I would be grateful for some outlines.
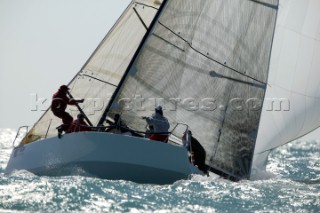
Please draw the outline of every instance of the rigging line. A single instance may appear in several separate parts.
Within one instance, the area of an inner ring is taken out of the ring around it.
[[[146,24],[145,23],[142,18],[134,7],[133,8],[133,9],[135,13],[144,27],[147,31],[148,29],[148,28]]]
[[[89,75],[87,74],[81,74],[78,76],[83,76],[91,78],[104,83],[112,86],[117,87],[117,85],[111,83],[97,78]]]
[[[135,4],[141,5],[144,6],[155,9],[156,10],[160,9],[159,8],[149,5],[139,2],[135,2]]]
[[[215,62],[226,68],[227,68],[241,75],[249,78],[264,85],[266,85],[268,84],[255,78],[245,74],[231,67],[230,67],[223,63],[218,61],[219,60],[214,59],[203,53],[193,47],[191,43],[182,37],[166,26],[159,21],[158,21],[160,25],[161,25],[172,33],[178,37],[186,43],[188,44],[188,46],[196,52],[210,60]]]

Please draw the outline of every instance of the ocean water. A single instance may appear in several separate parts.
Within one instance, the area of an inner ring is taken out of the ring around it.
[[[139,184],[127,181],[112,181],[78,176],[62,177],[39,177],[25,171],[21,171],[9,176],[3,174],[12,149],[12,142],[16,134],[15,130],[9,129],[0,129],[0,212],[162,212],[273,212],[320,212],[320,140],[302,141],[297,141],[273,151],[269,158],[268,171],[274,174],[272,178],[266,180],[233,182],[219,178],[195,176],[190,180],[182,180],[169,185],[161,185]]]

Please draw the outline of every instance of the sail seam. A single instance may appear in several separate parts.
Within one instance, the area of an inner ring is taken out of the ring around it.
[[[287,89],[279,85],[270,83],[272,85],[280,88],[281,89],[282,89],[291,93],[293,93],[297,95],[299,95],[310,98],[316,99],[320,99],[320,97],[314,96],[312,96],[298,92],[293,90]]]
[[[176,33],[168,27],[163,24],[159,21],[160,26],[161,25],[175,35],[186,43],[187,43],[190,48],[196,52],[210,60],[215,62],[226,68],[227,68],[241,75],[249,78],[253,80],[262,84],[266,85],[268,83],[266,83],[251,76],[245,74],[229,66],[228,66],[224,63],[220,62],[217,60],[212,58],[205,54],[193,47],[191,43]]]

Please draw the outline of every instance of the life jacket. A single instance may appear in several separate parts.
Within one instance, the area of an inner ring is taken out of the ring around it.
[[[76,101],[67,97],[67,95],[60,90],[58,92],[53,95],[51,106],[51,110],[55,112],[60,111],[65,111],[68,104],[69,105],[75,105],[76,103]]]

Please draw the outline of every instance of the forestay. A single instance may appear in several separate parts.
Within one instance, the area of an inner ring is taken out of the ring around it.
[[[278,0],[174,0],[168,2],[159,19],[140,52],[114,101],[109,114],[121,113],[123,118],[131,128],[144,131],[146,123],[140,116],[146,116],[151,114],[154,106],[159,103],[165,108],[164,113],[174,127],[176,123],[185,123],[189,125],[194,135],[204,147],[207,153],[206,163],[212,168],[236,178],[249,178],[252,159],[260,118],[262,101],[265,93],[270,57],[278,6]],[[179,137],[183,134],[183,130],[178,128],[173,133]]]

